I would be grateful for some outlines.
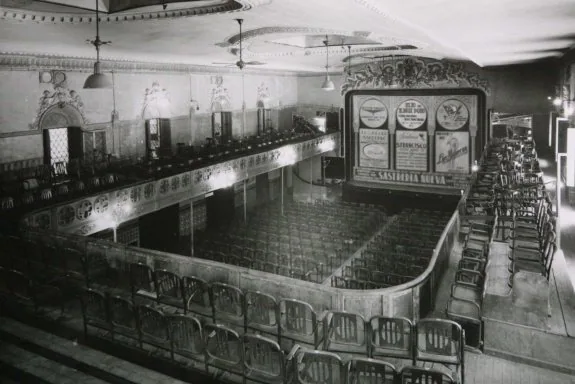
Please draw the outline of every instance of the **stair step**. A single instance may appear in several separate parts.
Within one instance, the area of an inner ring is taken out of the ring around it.
[[[3,343],[0,344],[0,371],[21,383],[56,384],[73,384],[77,383],[90,384],[105,384],[106,382],[57,362],[36,354],[14,345]]]
[[[129,384],[133,383],[144,384],[160,384],[164,383],[179,384],[183,382],[163,374],[129,362],[77,343],[29,326],[9,318],[0,317],[0,340],[4,340],[23,348],[31,350],[38,354],[60,362],[66,365],[99,378],[105,382],[120,384]]]

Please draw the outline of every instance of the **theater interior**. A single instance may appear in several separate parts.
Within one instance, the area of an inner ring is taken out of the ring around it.
[[[575,383],[575,4],[570,0],[524,1],[263,0],[0,0],[0,383],[217,383],[310,384]]]

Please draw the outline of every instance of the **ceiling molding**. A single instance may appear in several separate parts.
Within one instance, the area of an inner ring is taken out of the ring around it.
[[[60,70],[78,72],[93,72],[94,58],[72,57],[64,57],[45,55],[33,55],[17,53],[12,53],[0,52],[0,70]],[[170,63],[159,63],[113,60],[101,60],[103,72],[132,73],[218,73],[236,75],[241,75],[241,71],[234,67],[227,68],[203,65]],[[282,76],[290,77],[307,74],[316,75],[321,72],[266,69],[265,68],[255,69],[245,68],[242,73],[251,75]]]
[[[259,6],[271,4],[272,0],[227,0],[225,3],[191,7],[185,9],[157,11],[155,12],[145,12],[129,11],[111,15],[101,14],[100,19],[101,23],[133,22],[201,16],[242,11],[246,11]],[[95,12],[79,13],[59,13],[37,12],[14,8],[0,7],[0,19],[26,22],[57,24],[78,24],[85,23],[90,24],[95,22]]]
[[[415,46],[419,49],[424,48],[430,45],[418,40],[395,37],[378,34],[374,34],[368,31],[349,31],[332,29],[305,27],[264,27],[246,31],[242,33],[243,53],[244,57],[264,58],[269,57],[284,57],[325,55],[325,47],[304,47],[298,48],[296,47],[292,50],[276,52],[252,52],[251,46],[260,41],[252,41],[258,38],[265,36],[280,34],[311,35],[337,35],[351,37],[360,37],[378,42],[382,45],[366,44],[354,44],[352,51],[359,54],[364,53],[388,52],[390,46],[411,45]],[[239,48],[240,36],[239,33],[226,38],[223,42],[215,44],[226,49],[233,55],[239,56]],[[343,54],[348,54],[344,44],[330,46],[329,51],[330,55]]]

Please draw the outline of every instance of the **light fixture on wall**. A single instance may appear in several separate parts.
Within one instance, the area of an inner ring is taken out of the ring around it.
[[[190,107],[196,110],[196,111],[200,111],[198,110],[200,109],[199,102],[195,100],[193,99],[194,98],[190,99]]]
[[[321,88],[326,91],[333,91],[335,88],[335,86],[329,75],[329,52],[328,37],[326,34],[326,39],[324,43],[326,47],[326,77],[323,83]]]
[[[101,73],[100,66],[101,65],[99,59],[100,47],[103,45],[110,44],[110,41],[104,41],[100,40],[99,31],[99,0],[96,0],[96,36],[95,40],[88,40],[89,43],[93,45],[96,49],[97,59],[94,65],[94,73],[89,76],[86,80],[84,84],[84,89],[102,89],[111,88],[112,84],[109,78],[105,75]]]

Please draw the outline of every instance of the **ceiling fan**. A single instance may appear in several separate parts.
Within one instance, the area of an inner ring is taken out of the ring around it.
[[[241,70],[245,67],[251,65],[264,65],[267,63],[256,61],[249,61],[247,62],[243,61],[243,55],[242,57],[243,52],[242,47],[242,27],[243,19],[234,19],[238,22],[240,30],[239,35],[239,57],[240,55],[239,61],[234,63],[226,62],[214,62],[211,64],[219,65],[223,65],[231,67],[236,66]]]

